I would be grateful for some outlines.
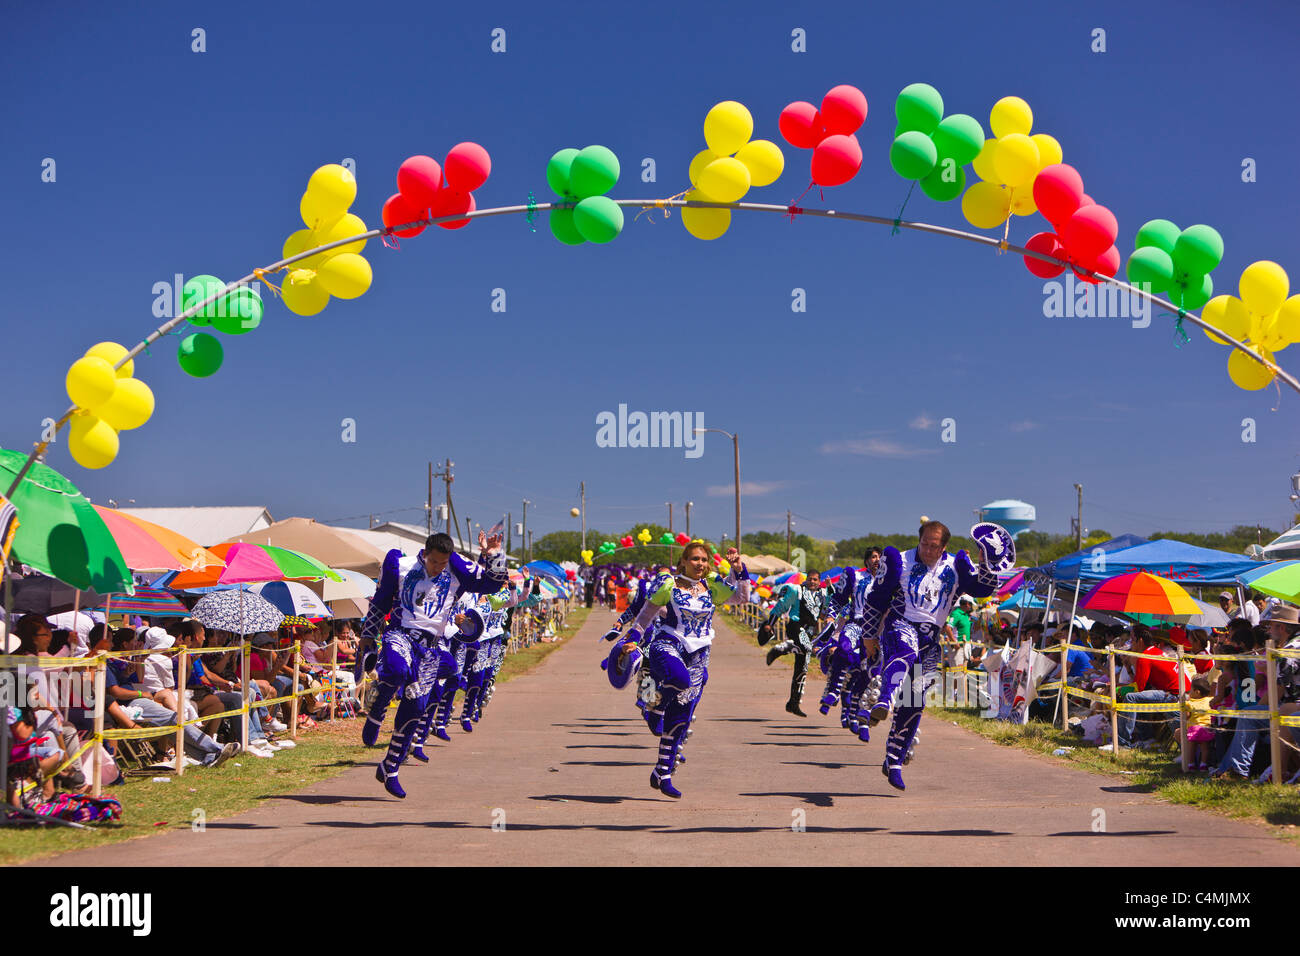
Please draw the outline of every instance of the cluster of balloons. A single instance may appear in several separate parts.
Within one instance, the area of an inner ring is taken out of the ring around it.
[[[583,549],[580,553],[584,563],[589,566],[593,563],[594,552],[589,549]]]
[[[962,198],[962,211],[967,220],[977,228],[992,228],[1002,224],[1012,215],[1027,216],[1038,210],[1032,187],[1043,169],[1063,163],[1063,150],[1055,138],[1044,133],[1031,134],[1033,115],[1028,103],[1019,97],[1008,96],[995,103],[990,114],[990,127],[994,138],[986,140],[973,162],[974,171],[981,181],[972,185]]]
[[[783,108],[778,125],[782,136],[792,147],[813,150],[810,165],[811,181],[818,186],[828,187],[846,184],[860,169],[863,157],[860,144],[855,134],[865,122],[868,111],[868,100],[858,88],[848,85],[833,87],[823,98],[820,109],[805,101],[794,101]]]
[[[705,117],[703,128],[707,148],[696,154],[689,165],[688,176],[693,188],[686,192],[684,199],[723,203],[737,202],[754,186],[762,187],[774,183],[784,170],[784,157],[779,147],[769,140],[751,140],[754,127],[752,114],[742,103],[725,100],[712,107]],[[691,235],[702,240],[717,239],[726,232],[731,223],[731,211],[727,209],[691,208],[682,208],[682,223]]]
[[[381,219],[387,229],[425,219],[463,214],[475,210],[476,202],[472,193],[486,181],[491,171],[491,161],[487,150],[474,142],[463,142],[451,147],[442,165],[427,155],[410,156],[400,165],[396,179],[398,191],[386,200],[381,212]],[[460,229],[472,220],[457,219],[438,223],[444,229]],[[404,238],[419,235],[426,226],[418,225],[392,234]]]
[[[1275,354],[1293,344],[1300,344],[1300,295],[1289,296],[1289,277],[1281,265],[1262,259],[1246,267],[1239,280],[1239,297],[1220,295],[1208,300],[1202,312],[1202,319],[1224,333],[1248,345],[1261,357],[1272,362]],[[1234,348],[1228,358],[1228,370],[1231,380],[1243,390],[1257,390],[1265,387],[1274,379],[1274,373]],[[1217,344],[1229,344],[1222,339],[1207,331],[1209,338]]]
[[[606,554],[611,553],[617,549],[617,545],[611,541],[605,541],[599,546],[599,554]]]
[[[1149,292],[1168,295],[1171,302],[1183,309],[1199,309],[1211,300],[1213,293],[1213,282],[1210,274],[1221,262],[1225,245],[1218,231],[1208,225],[1198,224],[1182,230],[1170,220],[1156,219],[1145,223],[1138,231],[1135,241],[1135,250],[1127,262],[1127,275],[1130,282],[1149,285]]]
[[[963,167],[975,160],[985,146],[984,130],[976,119],[966,114],[943,115],[944,106],[941,94],[933,87],[924,83],[912,83],[899,92],[895,105],[897,124],[893,143],[890,149],[890,164],[902,179],[918,181],[926,195],[937,201],[946,202],[957,198],[965,190],[966,178]]]
[[[1106,207],[1098,205],[1085,193],[1081,176],[1072,166],[1058,163],[1040,170],[1033,182],[1032,197],[1035,205],[1055,228],[1056,232],[1041,232],[1034,235],[1024,244],[1026,249],[1069,261],[1074,272],[1083,281],[1096,284],[1102,281],[1087,274],[1092,271],[1103,277],[1113,277],[1119,269],[1121,257],[1115,242],[1118,231],[1117,219]],[[1062,266],[1025,256],[1024,260],[1029,272],[1041,278],[1054,278],[1065,271]]]
[[[651,542],[652,536],[649,530],[643,527],[637,534],[637,540],[643,545],[647,545]]]
[[[213,299],[188,318],[190,324],[199,327],[210,327],[226,335],[244,334],[257,328],[262,320],[264,307],[260,294],[249,286],[240,286],[223,296],[214,299],[227,284],[215,276],[205,274],[190,278],[182,288],[181,308],[187,312],[203,301]],[[178,353],[178,362],[183,371],[194,377],[208,377],[220,369],[224,356],[223,347],[217,337],[205,332],[198,332],[183,338]]]
[[[65,382],[67,392],[76,409],[70,422],[69,449],[74,460],[85,468],[96,469],[106,467],[115,459],[119,450],[119,431],[138,428],[150,419],[155,406],[154,394],[144,382],[133,378],[134,362],[128,360],[115,370],[115,365],[127,356],[129,350],[115,342],[101,342],[92,347],[69,367]]]
[[[620,538],[618,543],[621,548],[631,548],[634,544],[634,538],[630,535],[626,535]]]
[[[685,545],[691,542],[691,538],[687,534],[679,532],[675,537],[675,542],[679,545]]]
[[[570,209],[552,209],[549,218],[552,234],[565,245],[579,245],[587,241],[599,244],[610,242],[621,233],[624,223],[623,211],[617,203],[606,195],[616,184],[620,175],[620,164],[614,152],[602,145],[591,145],[582,149],[566,148],[555,153],[547,163],[546,179],[554,193],[562,199],[576,204]]]
[[[327,305],[331,296],[346,299],[356,298],[369,289],[373,277],[369,262],[360,255],[366,243],[364,238],[296,262],[282,284],[281,293],[286,307],[299,316],[318,315]],[[313,248],[365,233],[368,228],[361,218],[348,211],[356,196],[356,179],[347,168],[338,164],[326,164],[312,173],[300,204],[300,212],[306,228],[293,232],[283,244],[282,257],[289,258]]]
[[[664,532],[659,539],[661,544],[666,545],[673,545],[674,538],[671,532]]]

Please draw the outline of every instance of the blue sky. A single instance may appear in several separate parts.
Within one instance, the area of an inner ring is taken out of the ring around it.
[[[1283,524],[1296,452],[1298,395],[1241,391],[1226,378],[1226,351],[1197,332],[1179,349],[1166,315],[1138,330],[1122,319],[1043,317],[1044,290],[1018,259],[959,242],[876,227],[738,212],[726,237],[706,244],[687,236],[679,219],[631,222],[611,245],[571,248],[509,216],[365,250],[376,277],[368,294],[301,319],[270,300],[260,329],[226,341],[225,367],[206,381],[184,376],[169,338],[136,366],[159,400],[153,420],[123,437],[118,461],[99,473],[77,467],[60,441],[48,459],[95,499],[152,505],[264,504],[276,515],[331,519],[414,506],[424,501],[426,460],[455,460],[457,511],[478,521],[532,501],[529,524],[539,532],[578,526],[567,514],[587,481],[590,525],[611,531],[666,516],[665,502],[694,500],[693,529],[715,536],[731,526],[731,442],[711,434],[699,459],[675,449],[597,448],[596,415],[605,410],[688,411],[741,436],[745,530],[783,527],[787,507],[800,514],[799,529],[824,538],[909,529],[923,512],[963,528],[973,508],[1000,497],[1036,504],[1041,530],[1065,532],[1083,482],[1086,526],[1118,532]],[[604,143],[623,160],[617,198],[668,196],[681,190],[710,105],[740,99],[755,115],[755,137],[776,139],[781,107],[850,82],[870,101],[859,176],[825,194],[825,207],[894,216],[908,190],[887,162],[897,90],[922,80],[985,125],[997,98],[1019,94],[1035,109],[1034,130],[1054,134],[1094,198],[1116,212],[1125,256],[1140,223],[1158,217],[1218,227],[1227,244],[1215,290],[1231,292],[1247,263],[1274,258],[1299,277],[1293,41],[1300,16],[1291,4],[1141,3],[884,6],[845,4],[797,12],[766,3],[701,16],[699,5],[372,4],[325,2],[27,6],[8,14],[0,67],[6,147],[0,154],[7,396],[0,446],[25,449],[68,404],[61,384],[68,365],[97,340],[134,344],[154,327],[152,285],[177,273],[236,277],[278,258],[308,176],[320,164],[354,158],[360,187],[353,211],[374,224],[403,158],[476,140],[492,154],[493,176],[476,194],[480,208],[546,199],[545,162],[557,148]],[[785,204],[805,189],[809,153],[784,146],[786,173],[745,198]],[[935,204],[916,191],[907,216],[965,229],[958,203]],[[1013,242],[1047,227],[1037,216],[1012,221]],[[656,159],[657,183],[639,182],[642,158]],[[791,312],[793,288],[806,289],[807,313]],[[940,442],[942,419],[956,419],[956,442]],[[490,311],[494,288],[506,289],[507,312]],[[1257,182],[1241,182],[1243,158],[1256,160]],[[1094,28],[1106,30],[1106,53],[1089,50]],[[57,181],[41,182],[43,158],[57,161]],[[191,52],[193,28],[206,30],[206,53]],[[341,441],[343,418],[356,420],[356,443]],[[791,51],[793,29],[806,31],[807,53]],[[1256,420],[1256,442],[1241,441],[1243,418]],[[506,30],[506,53],[489,49],[496,27]],[[419,523],[418,510],[386,515]]]

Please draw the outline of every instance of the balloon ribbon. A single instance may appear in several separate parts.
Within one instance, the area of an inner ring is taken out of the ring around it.
[[[1175,327],[1175,348],[1181,348],[1185,344],[1190,341],[1190,337],[1185,330],[1183,324],[1183,320],[1187,314],[1186,311],[1180,308],[1178,312]]]
[[[900,226],[902,219],[902,215],[916,185],[917,181],[914,179],[908,193],[894,221],[890,236],[897,235],[900,231]]]
[[[531,190],[528,195],[526,221],[530,229],[534,234],[536,232],[535,223],[538,215],[536,199],[534,194]]]

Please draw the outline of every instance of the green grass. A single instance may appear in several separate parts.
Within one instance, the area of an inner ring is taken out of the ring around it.
[[[216,770],[189,768],[181,778],[167,772],[170,783],[154,783],[151,777],[130,777],[126,783],[103,792],[123,803],[123,814],[120,823],[94,825],[90,831],[53,826],[0,827],[0,865],[13,865],[39,857],[121,842],[197,824],[196,810],[201,810],[205,823],[231,816],[337,775],[358,764],[373,761],[378,752],[359,745],[360,720],[340,720],[332,724],[321,722],[317,729],[300,733],[295,749],[278,752],[272,760],[241,753]],[[497,679],[503,683],[534,670],[562,641],[535,645],[507,657]],[[588,617],[588,608],[572,610],[559,637],[570,638]]]
[[[1172,803],[1193,806],[1266,826],[1282,839],[1300,846],[1300,787],[1263,786],[1244,781],[1214,781],[1182,772],[1176,752],[1171,751],[1140,751],[1121,749],[1118,758],[1081,741],[1077,735],[1034,721],[1022,726],[981,718],[978,708],[933,708],[933,717],[948,720],[995,743],[1031,752],[1081,769],[1121,778],[1137,792],[1148,793]],[[1076,748],[1063,755],[1053,756],[1053,751],[1065,747]]]

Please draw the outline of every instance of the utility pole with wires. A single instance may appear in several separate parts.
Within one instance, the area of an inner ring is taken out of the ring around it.
[[[526,547],[525,556],[525,563],[531,559],[531,535],[529,535],[527,528],[527,506],[533,502],[527,499],[522,499],[523,509],[521,539],[521,546]]]
[[[1076,489],[1078,497],[1078,509],[1077,518],[1075,522],[1076,544],[1076,551],[1082,550],[1083,533],[1082,522],[1082,485],[1076,482],[1073,487]]]
[[[512,520],[512,512],[508,512],[506,519],[505,533],[506,535],[505,552],[508,556],[512,548],[511,533],[513,529]]]
[[[671,502],[667,502],[668,512],[668,529],[671,534],[673,531],[673,506]]]
[[[586,516],[585,493],[585,482],[580,482],[580,491],[581,535],[581,549],[586,551]]]
[[[435,477],[444,481],[445,491],[445,501],[443,507],[438,510],[443,513],[438,516],[446,520],[446,533],[451,534],[454,512],[450,491],[450,487],[454,477],[452,470],[454,464],[449,458],[444,461],[443,471],[433,473],[430,463],[429,492],[429,500],[426,506],[428,510],[428,532],[432,534],[432,522],[433,512],[431,499],[432,481]],[[457,523],[457,537],[459,537],[458,520]]]
[[[787,509],[787,523],[786,546],[786,561],[789,562],[791,557],[792,519],[791,512]]]
[[[432,496],[433,470],[432,464],[430,461],[427,465],[427,476],[428,480],[427,491],[427,496],[425,508],[426,512],[426,535],[432,535],[432,521],[433,517]]]
[[[688,500],[685,504],[685,524],[686,522],[685,532],[689,538],[690,535],[690,511],[694,503]]]

